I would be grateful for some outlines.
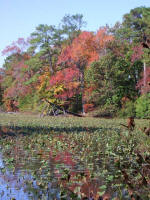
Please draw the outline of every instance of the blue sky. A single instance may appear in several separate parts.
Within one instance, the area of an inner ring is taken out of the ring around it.
[[[65,14],[77,14],[75,13],[83,14],[84,19],[87,23],[85,29],[90,31],[94,31],[98,30],[98,28],[107,24],[111,26],[115,24],[117,21],[121,21],[124,14],[129,12],[132,9],[136,7],[143,6],[150,7],[150,0],[0,0],[0,68],[4,62],[4,58],[1,54],[1,51],[8,45],[15,41],[20,37],[26,38],[36,29],[34,28],[40,24],[58,25]]]

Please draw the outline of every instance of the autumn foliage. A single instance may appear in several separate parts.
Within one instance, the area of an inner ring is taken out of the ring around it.
[[[95,32],[82,30],[81,28],[84,23],[81,15],[69,16],[65,17],[59,27],[40,24],[28,39],[20,38],[15,42],[5,48],[2,53],[7,57],[3,66],[3,71],[0,75],[0,102],[7,111],[27,110],[25,108],[41,110],[44,105],[45,100],[58,105],[68,105],[68,109],[72,111],[85,113],[94,110],[95,107],[99,107],[102,110],[114,111],[117,113],[119,109],[126,109],[127,103],[134,103],[139,96],[150,92],[149,47],[150,36],[148,32],[148,26],[147,21],[143,22],[143,28],[141,32],[138,31],[130,16],[134,13],[130,12],[128,19],[124,16],[122,25],[117,24],[111,28],[107,26],[101,27]],[[137,24],[139,23],[137,15],[133,17],[137,17]],[[143,71],[143,65],[146,66]],[[38,105],[42,102],[42,106]],[[126,102],[125,98],[129,99]]]

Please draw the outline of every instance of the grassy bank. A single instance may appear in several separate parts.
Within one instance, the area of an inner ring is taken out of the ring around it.
[[[63,116],[52,117],[48,117],[40,118],[40,116],[39,115],[31,114],[24,114],[18,113],[14,114],[0,113],[0,125],[5,125],[24,126],[31,126],[36,127],[40,126],[47,127],[56,127],[54,126],[63,127],[74,127],[72,126],[81,127],[89,127],[115,128],[122,128],[120,125],[120,123],[122,123],[126,124],[126,119],[122,119],[116,118],[111,119],[101,118],[85,117],[79,118],[81,117],[71,117],[73,116],[67,117]],[[145,119],[137,119],[135,120],[136,126],[137,131],[139,127],[149,126],[149,123],[150,121]]]

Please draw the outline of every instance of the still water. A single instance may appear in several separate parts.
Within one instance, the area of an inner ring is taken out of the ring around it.
[[[40,130],[42,133],[37,132],[37,130],[31,130],[28,128],[24,129],[7,127],[1,127],[0,130],[1,134],[0,149],[0,200],[57,200],[62,199],[66,200],[75,199],[99,200],[106,199],[132,199],[129,188],[125,182],[125,179],[123,173],[118,166],[117,154],[111,153],[108,144],[108,139],[105,134],[102,134],[100,130],[92,135],[85,133],[80,134],[76,133],[71,134],[59,132],[58,135],[52,131],[47,132]],[[128,158],[119,156],[124,164],[124,168]],[[97,139],[101,134],[101,139]],[[145,188],[145,192],[148,192],[147,188]]]

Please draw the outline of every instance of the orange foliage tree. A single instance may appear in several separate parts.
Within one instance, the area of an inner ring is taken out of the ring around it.
[[[100,53],[104,48],[109,41],[113,39],[111,35],[108,34],[105,28],[101,29],[95,34],[91,32],[84,31],[77,37],[73,40],[72,44],[64,48],[61,53],[58,59],[58,64],[60,71],[56,73],[54,77],[50,80],[51,84],[56,84],[56,79],[58,85],[58,82],[63,82],[65,86],[65,93],[63,94],[65,98],[70,97],[80,92],[81,96],[82,112],[84,115],[85,111],[85,92],[87,88],[90,92],[89,87],[86,86],[85,76],[85,72],[90,66],[91,63],[99,59],[100,57]],[[68,74],[67,76],[64,74]]]

